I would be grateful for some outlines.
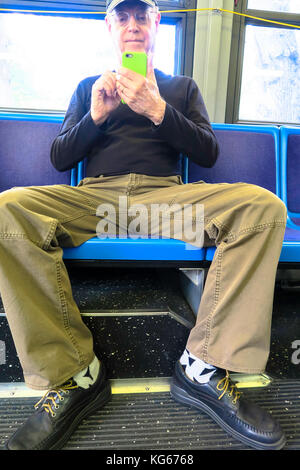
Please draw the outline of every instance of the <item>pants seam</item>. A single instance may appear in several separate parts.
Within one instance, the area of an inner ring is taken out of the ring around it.
[[[33,240],[26,235],[27,234],[19,233],[0,233],[0,239],[6,240],[15,239],[19,239],[28,240],[35,244],[41,248],[43,248],[43,243],[39,241],[35,240]]]
[[[254,230],[263,228],[279,226],[286,226],[286,221],[280,220],[276,220],[268,222],[262,224],[258,224],[252,227],[246,227],[243,229],[239,231],[237,235],[250,232]]]
[[[70,222],[85,216],[88,215],[94,215],[94,211],[86,211],[88,212],[83,212],[78,215],[78,214],[75,216],[69,217],[60,221],[54,219],[52,223],[51,224],[48,234],[44,243],[39,245],[45,250],[47,250],[53,237],[57,227],[58,223],[63,224]]]
[[[43,244],[42,243],[42,247],[45,251],[49,246],[51,241],[52,240],[58,224],[57,220],[53,220],[50,226],[50,228]]]
[[[75,350],[79,360],[80,365],[84,364],[84,358],[81,353],[79,348],[77,342],[71,332],[68,310],[67,302],[62,288],[60,268],[60,261],[58,258],[55,262],[56,272],[56,276],[58,288],[59,300],[61,306],[61,310],[63,317],[63,325],[66,332]]]
[[[208,346],[210,335],[212,318],[215,310],[216,309],[219,298],[220,288],[220,282],[222,266],[223,250],[223,248],[220,244],[216,253],[217,257],[217,264],[215,281],[214,298],[214,302],[213,307],[209,315],[208,316],[206,323],[205,332],[205,343],[203,348],[205,361],[206,360],[207,362],[208,352]]]
[[[92,208],[88,211],[83,211],[79,214],[74,215],[61,220],[55,219],[51,221],[49,230],[43,242],[42,241],[34,240],[24,233],[20,232],[0,232],[0,239],[6,240],[11,239],[17,239],[17,238],[29,240],[44,250],[48,249],[57,227],[58,223],[64,224],[77,219],[84,216],[89,215],[94,215],[95,212]]]
[[[80,212],[79,214],[74,215],[70,217],[68,217],[59,221],[61,224],[70,222],[72,221],[80,218],[87,215],[96,215],[96,211],[92,208],[89,210]]]
[[[229,227],[225,224],[221,222],[216,218],[215,218],[211,221],[219,228],[224,229],[227,231],[225,235],[228,237],[228,241],[233,241],[237,239],[237,237],[245,233],[248,233],[265,228],[271,227],[282,226],[286,227],[286,221],[279,219],[281,220],[275,220],[268,222],[263,223],[252,226],[246,227],[242,229],[235,233],[229,229]]]
[[[2,232],[4,233],[0,233],[0,237],[1,239],[14,238],[28,238],[25,234],[21,233],[16,233],[12,232],[10,233],[6,233]]]

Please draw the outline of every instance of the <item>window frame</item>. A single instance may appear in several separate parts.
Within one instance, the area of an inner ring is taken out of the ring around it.
[[[69,17],[99,19],[99,13],[95,14],[95,12],[101,12],[105,13],[106,9],[104,0],[79,0],[78,2],[52,1],[39,1],[7,0],[1,4],[1,8],[19,10],[35,10],[35,15],[47,15],[63,17]],[[174,12],[162,14],[161,24],[176,24],[175,54],[175,74],[186,75],[192,77],[195,36],[196,12]],[[168,10],[195,9],[197,4],[197,0],[175,0],[171,1],[159,1],[159,8],[161,11]],[[8,108],[0,107],[0,113],[32,114],[59,116],[64,116],[64,112],[53,110],[40,109]],[[63,13],[59,13],[61,11],[70,11],[70,14]],[[10,14],[14,12],[8,12],[1,11],[1,13]],[[91,12],[88,14],[82,14],[79,12]],[[56,13],[50,13],[55,10]]]
[[[236,15],[234,15],[232,32],[232,36],[228,82],[227,101],[225,119],[225,123],[248,124],[271,125],[279,125],[283,124],[282,122],[274,121],[245,120],[239,119],[239,109],[241,94],[242,76],[244,55],[246,26],[250,25],[274,28],[293,29],[285,26],[265,22],[252,18]],[[247,8],[248,0],[240,0],[235,6],[234,11],[238,13],[245,14],[273,21],[276,21],[300,26],[300,14],[249,9]],[[284,122],[285,125],[300,126],[300,123]]]

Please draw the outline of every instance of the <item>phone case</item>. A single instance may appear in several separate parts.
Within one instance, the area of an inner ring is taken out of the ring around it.
[[[122,54],[122,66],[138,73],[144,76],[146,76],[147,72],[147,56],[145,52],[133,52],[127,51]]]

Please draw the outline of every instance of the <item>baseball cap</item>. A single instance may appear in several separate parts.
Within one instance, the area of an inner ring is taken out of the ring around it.
[[[125,1],[127,0],[107,0],[106,3],[106,11],[107,13],[111,13],[114,8]],[[158,6],[157,0],[137,0],[152,7]]]

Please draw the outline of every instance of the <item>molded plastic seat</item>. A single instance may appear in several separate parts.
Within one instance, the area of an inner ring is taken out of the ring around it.
[[[259,126],[238,126],[226,125],[214,125],[215,131],[221,146],[221,155],[213,176],[215,180],[223,179],[222,167],[226,167],[225,162],[230,162],[226,169],[226,175],[230,176],[222,181],[227,182],[243,181],[258,185],[272,191],[287,204],[289,199],[286,187],[287,175],[288,148],[292,156],[299,150],[300,139],[300,129],[297,133],[298,145],[294,142],[288,147],[288,136],[293,134],[293,129]],[[300,224],[298,227],[290,217],[299,215],[293,212],[289,214],[288,221],[279,262],[300,262]],[[289,198],[294,208],[298,206],[300,211],[300,186],[293,178],[299,181],[300,167],[300,158],[291,167],[290,175],[291,181],[290,186],[294,189]],[[215,246],[206,249],[206,260],[211,261],[216,250]],[[226,134],[220,135],[220,132],[225,132],[237,131],[233,134]],[[235,164],[237,165],[236,171],[231,166]],[[295,164],[299,166],[296,172]],[[249,159],[251,168],[249,172]],[[234,159],[229,159],[231,154]],[[283,139],[281,134],[284,130]]]
[[[287,208],[288,214],[288,220],[287,225],[292,228],[300,230],[300,152],[300,128],[297,128],[289,126],[282,126],[280,130],[281,140],[281,166],[280,170],[282,193],[282,199]]]
[[[168,239],[132,239],[114,238],[100,239],[95,237],[75,248],[64,248],[64,259],[95,260],[120,260],[124,261],[129,260],[166,261],[200,261],[205,259],[205,248],[198,249],[180,240]]]

